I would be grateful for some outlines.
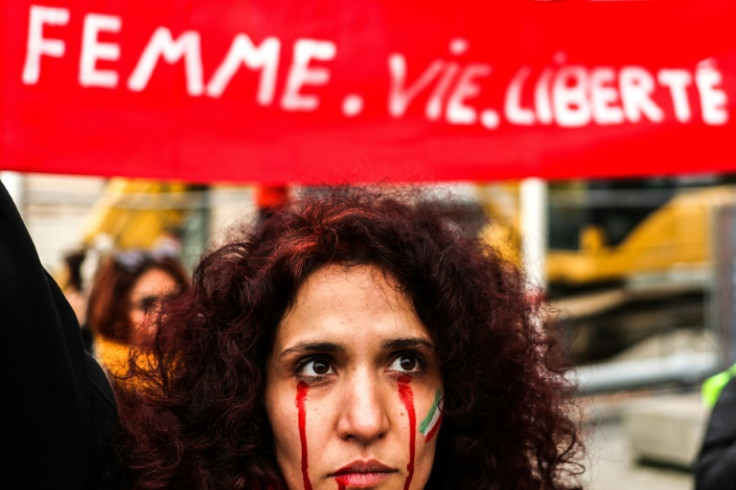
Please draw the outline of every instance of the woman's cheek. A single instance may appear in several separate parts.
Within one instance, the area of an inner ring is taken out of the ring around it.
[[[415,450],[413,456],[413,482],[408,482],[404,489],[412,488],[423,488],[428,481],[435,458],[437,436],[442,420],[442,414],[441,409],[443,392],[441,388],[437,388],[433,394],[431,390],[422,390],[421,397],[415,395],[416,421],[413,426],[415,438]]]
[[[419,430],[423,437],[425,444],[430,442],[436,435],[441,425],[442,419],[442,402],[443,392],[441,388],[438,388],[435,393],[431,404],[426,414],[419,424]]]
[[[401,376],[398,381],[399,397],[406,411],[409,425],[409,461],[407,465],[407,476],[404,487],[405,490],[409,489],[414,475],[415,468],[416,446],[416,415],[414,403],[414,394],[411,385],[412,378],[408,376]]]
[[[276,447],[276,457],[278,465],[287,482],[287,488],[301,488],[303,483],[301,465],[302,457],[300,442],[299,425],[298,392],[292,387],[281,390],[277,388],[267,394],[267,406],[269,419],[274,436]]]
[[[309,477],[308,468],[308,447],[306,425],[307,415],[306,402],[309,389],[307,384],[303,382],[299,382],[297,387],[296,404],[298,411],[298,426],[300,445],[300,465],[304,490],[312,490],[311,482]]]

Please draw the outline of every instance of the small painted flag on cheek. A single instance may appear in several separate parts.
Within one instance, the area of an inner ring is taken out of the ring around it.
[[[442,390],[438,388],[432,406],[430,409],[428,414],[420,425],[420,432],[425,436],[425,442],[429,442],[436,433],[441,425],[442,413]]]

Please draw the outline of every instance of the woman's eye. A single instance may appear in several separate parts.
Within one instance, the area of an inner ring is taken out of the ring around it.
[[[321,376],[334,373],[334,371],[331,366],[329,362],[325,360],[316,359],[308,361],[301,366],[299,370],[299,374],[305,376]]]
[[[422,366],[421,360],[417,358],[417,356],[409,354],[403,354],[396,357],[388,369],[395,371],[404,372],[416,372],[421,370]]]

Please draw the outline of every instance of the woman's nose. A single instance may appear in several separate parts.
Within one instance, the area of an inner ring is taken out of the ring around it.
[[[366,373],[355,373],[345,384],[338,423],[338,432],[341,438],[355,440],[363,445],[367,445],[386,436],[390,426],[390,422],[388,413],[389,405],[386,387],[382,386],[377,376]]]

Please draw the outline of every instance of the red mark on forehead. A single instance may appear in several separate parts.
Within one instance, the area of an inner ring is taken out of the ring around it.
[[[308,453],[306,435],[306,415],[305,402],[308,390],[307,384],[303,382],[299,382],[297,386],[297,390],[296,405],[298,409],[298,422],[301,446],[301,464],[304,488],[306,490],[312,490],[312,488],[308,473]]]
[[[403,490],[408,490],[414,473],[415,446],[416,430],[416,417],[413,400],[413,395],[410,385],[411,377],[407,376],[402,376],[398,378],[398,388],[400,398],[406,409],[409,420],[409,437],[410,435],[409,448],[410,457],[407,466],[408,473]]]

